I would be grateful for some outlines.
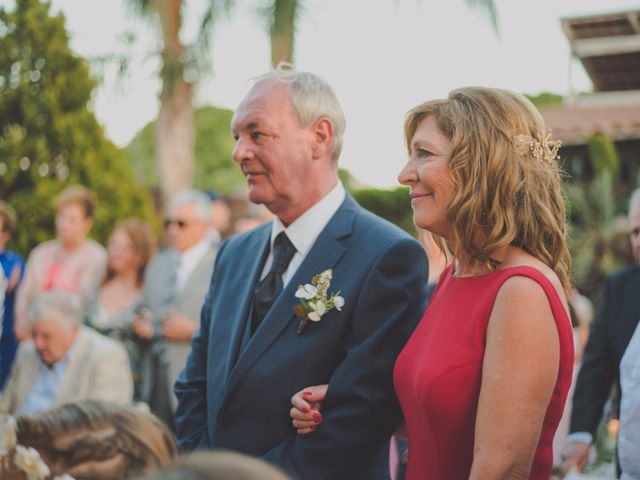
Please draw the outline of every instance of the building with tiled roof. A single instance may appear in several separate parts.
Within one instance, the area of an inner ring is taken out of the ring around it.
[[[583,65],[592,82],[594,91],[587,95],[568,95],[562,105],[541,108],[547,126],[553,131],[554,136],[563,142],[562,154],[567,168],[575,177],[589,176],[590,170],[586,143],[591,136],[598,132],[604,133],[615,142],[622,169],[621,181],[634,181],[640,163],[640,10],[628,11],[561,19],[562,26],[571,46],[571,52]]]

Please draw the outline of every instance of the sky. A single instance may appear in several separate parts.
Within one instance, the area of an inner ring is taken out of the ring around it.
[[[454,88],[467,85],[481,85],[504,88],[531,94],[550,91],[565,95],[571,91],[591,91],[591,84],[579,62],[570,56],[569,44],[561,28],[560,18],[640,8],[639,0],[497,0],[500,33],[496,36],[485,13],[468,8],[462,0],[305,0],[297,34],[295,60],[297,69],[312,71],[322,76],[334,87],[347,117],[347,130],[340,164],[364,184],[379,187],[394,187],[398,173],[406,159],[402,133],[403,118],[408,109],[426,100],[443,97]],[[113,52],[130,54],[133,66],[125,77],[119,77],[114,66],[94,66],[94,74],[101,79],[93,96],[91,107],[110,139],[124,147],[143,126],[157,116],[159,87],[157,52],[161,48],[155,23],[135,16],[122,0],[52,0],[53,11],[65,13],[73,51],[93,59]],[[250,79],[269,70],[269,41],[262,21],[255,13],[256,2],[237,2],[245,5],[216,25],[209,60],[214,68],[197,83],[196,106],[211,105],[235,109],[251,85]],[[194,39],[204,0],[188,0],[183,41]],[[122,39],[125,32],[133,32],[137,40],[127,47]],[[0,0],[0,4],[11,4],[10,0]]]

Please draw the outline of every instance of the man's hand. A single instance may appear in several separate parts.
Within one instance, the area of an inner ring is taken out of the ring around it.
[[[162,321],[161,330],[164,337],[169,340],[178,341],[190,341],[197,329],[196,323],[190,318],[182,314],[176,312],[172,312]]]
[[[154,334],[154,329],[151,318],[151,313],[148,308],[143,308],[137,317],[133,320],[132,324],[132,328],[135,335],[142,339],[147,340],[151,339]]]
[[[566,475],[575,467],[579,472],[583,472],[589,462],[589,455],[590,445],[586,443],[573,441],[575,442],[567,442],[562,449],[561,456],[562,461],[561,466],[562,472]]]

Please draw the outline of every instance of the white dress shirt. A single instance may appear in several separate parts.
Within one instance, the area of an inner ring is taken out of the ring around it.
[[[211,245],[211,239],[206,237],[185,252],[179,253],[178,268],[176,274],[176,291],[180,292],[186,283],[189,277],[204,257]]]
[[[38,358],[38,374],[31,390],[24,404],[19,412],[21,415],[39,412],[51,408],[55,403],[62,382],[66,367],[75,352],[75,339],[71,346],[59,361],[50,366],[47,365]]]
[[[336,185],[323,199],[318,202],[287,227],[275,216],[273,221],[270,245],[270,252],[264,267],[261,278],[265,277],[269,271],[273,260],[272,252],[274,240],[279,233],[283,231],[297,250],[282,276],[284,289],[301,264],[319,236],[345,199],[345,190],[339,180]]]
[[[625,480],[640,479],[640,473],[640,323],[635,331],[625,352],[620,365],[620,378],[622,394],[620,408],[620,428],[618,440],[618,451],[620,466],[623,473],[621,479]]]

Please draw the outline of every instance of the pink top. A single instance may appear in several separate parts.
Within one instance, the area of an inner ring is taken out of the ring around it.
[[[528,266],[521,266],[497,271],[478,277],[452,277],[450,266],[444,272],[427,310],[417,328],[396,361],[394,372],[394,384],[404,415],[410,447],[406,479],[454,480],[468,479],[473,459],[475,422],[480,391],[487,326],[496,296],[503,283],[512,276],[524,276],[532,279],[542,286],[549,300],[559,333],[560,357],[558,378],[547,410],[529,479],[548,480],[552,469],[552,441],[561,416],[571,381],[573,362],[573,341],[571,323],[563,304],[553,285],[540,271]]]
[[[93,240],[85,240],[84,244],[62,261],[58,260],[61,247],[57,239],[39,244],[31,253],[27,262],[24,280],[17,294],[16,305],[16,324],[24,325],[27,307],[34,298],[41,292],[53,289],[62,289],[68,292],[78,295],[84,304],[88,303],[105,274],[107,261],[107,254],[105,249]]]

